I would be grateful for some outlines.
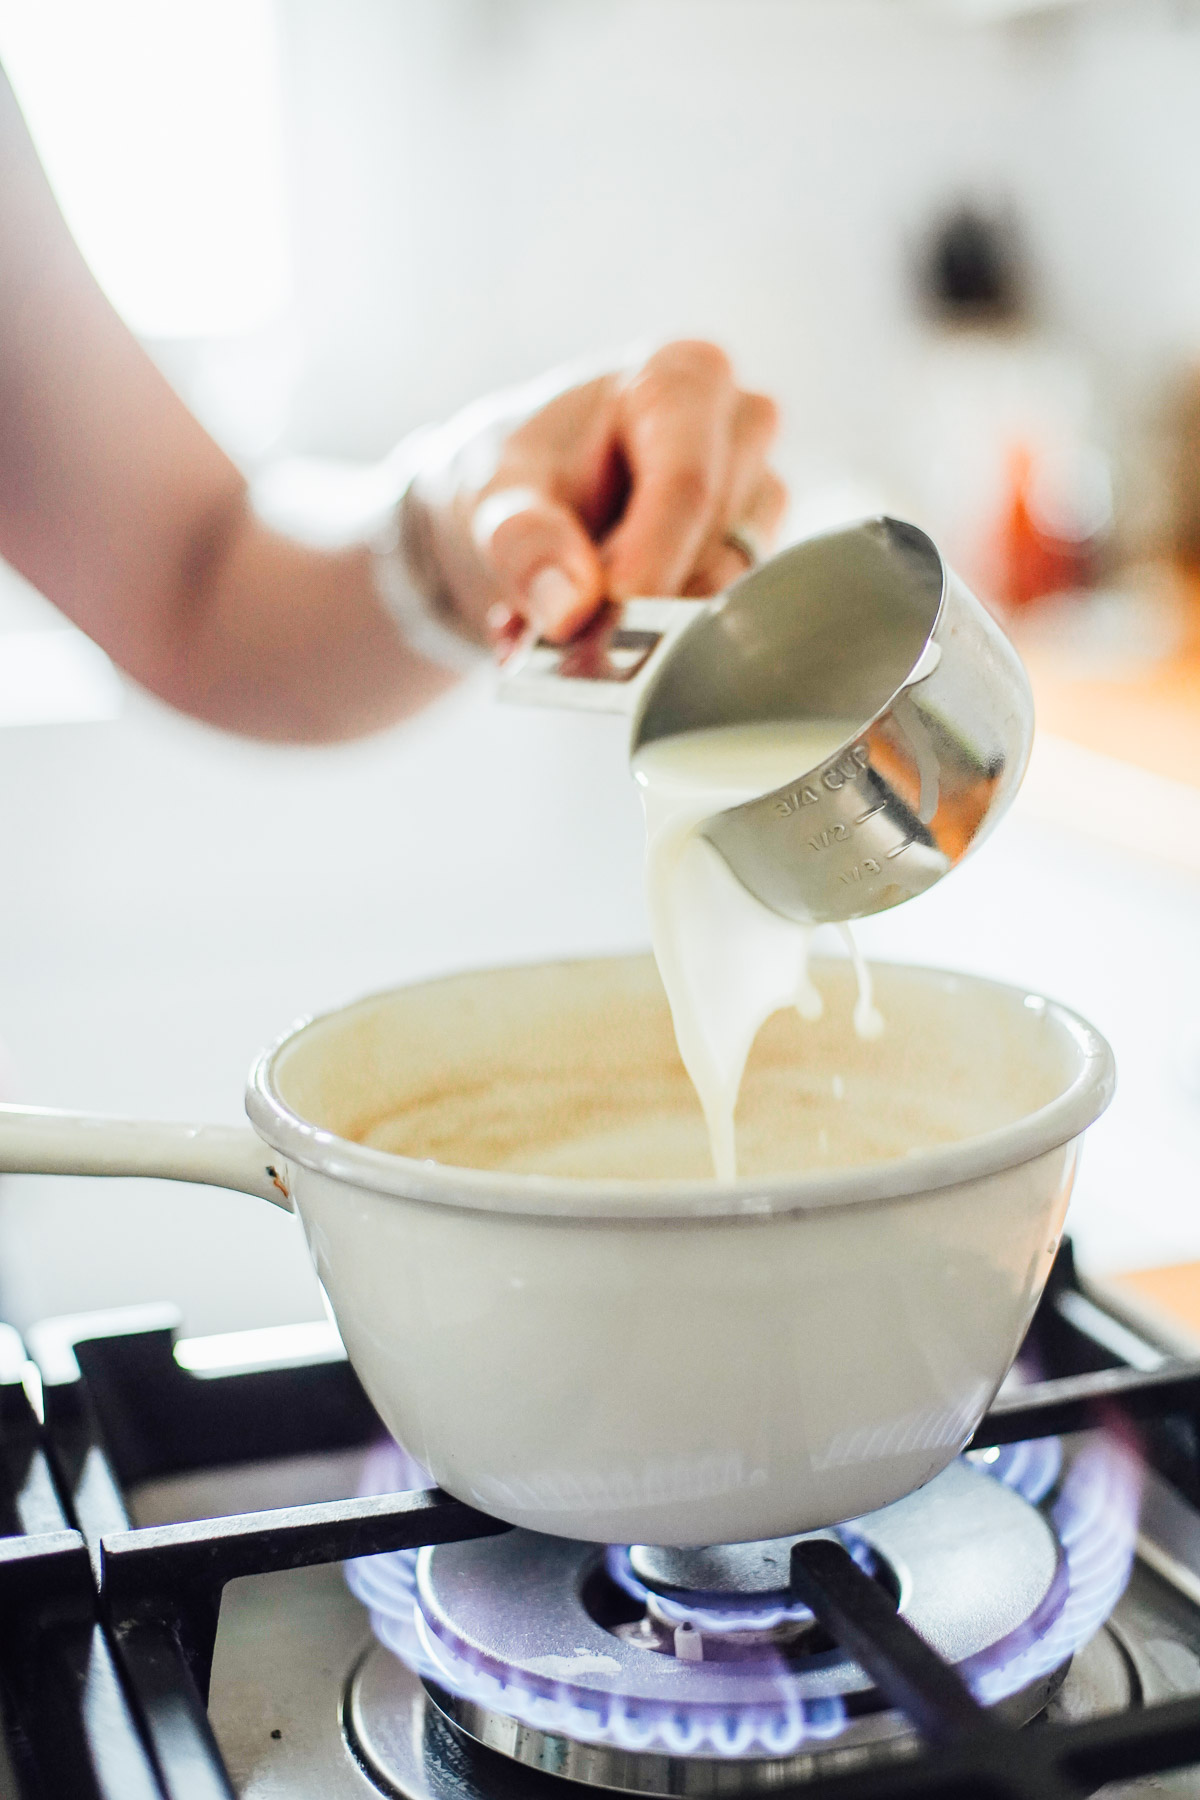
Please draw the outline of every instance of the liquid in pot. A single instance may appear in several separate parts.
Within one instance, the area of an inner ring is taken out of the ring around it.
[[[713,1171],[704,1116],[675,1044],[671,1017],[652,959],[637,957],[494,971],[448,978],[365,1003],[304,1044],[304,1059],[280,1071],[293,1106],[326,1129],[385,1151],[460,1167],[586,1179],[702,1181]],[[874,971],[887,1031],[867,1040],[853,1032],[854,975],[845,959],[815,959],[811,975],[824,1003],[821,1018],[807,1022],[791,1007],[767,1020],[748,1058],[737,1110],[740,1173],[749,1178],[862,1166],[960,1141],[1014,1121],[1049,1101],[1060,1089],[1073,1052],[1060,1033],[1004,990],[950,976],[881,966]]]

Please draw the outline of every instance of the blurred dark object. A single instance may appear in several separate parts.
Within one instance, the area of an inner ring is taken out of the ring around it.
[[[1179,561],[1194,572],[1200,573],[1200,368],[1193,368],[1186,379],[1174,412],[1175,453],[1173,459],[1173,549]]]
[[[949,214],[934,230],[918,266],[919,289],[927,309],[944,322],[998,324],[1017,321],[1026,310],[1026,288],[1015,222],[1008,215],[990,214],[966,204]]]

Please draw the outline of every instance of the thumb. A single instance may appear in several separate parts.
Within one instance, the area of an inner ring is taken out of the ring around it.
[[[473,534],[477,549],[497,585],[499,602],[530,622],[546,639],[564,643],[583,627],[605,597],[605,579],[598,553],[577,515],[539,491],[528,487],[510,487],[486,496],[474,511]]]

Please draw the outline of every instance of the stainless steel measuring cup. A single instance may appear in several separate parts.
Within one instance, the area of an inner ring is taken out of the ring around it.
[[[631,713],[631,756],[645,745],[683,732],[752,722],[843,719],[856,722],[835,755],[771,792],[713,815],[702,829],[744,885],[774,911],[801,922],[845,921],[884,910],[929,888],[978,844],[1006,810],[1023,775],[1032,742],[1033,706],[1027,675],[1009,640],[942,558],[929,536],[912,525],[882,516],[805,540],[762,563],[713,601],[635,600],[608,607],[583,636],[564,648],[537,642],[501,680],[507,699]]]

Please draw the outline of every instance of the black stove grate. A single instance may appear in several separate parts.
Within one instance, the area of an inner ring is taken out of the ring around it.
[[[166,1475],[367,1444],[380,1434],[378,1420],[344,1359],[199,1377],[175,1362],[170,1324],[117,1315],[78,1341],[36,1333],[46,1422],[39,1428],[11,1342],[0,1366],[0,1662],[11,1787],[25,1800],[231,1800],[234,1791],[208,1723],[205,1702],[222,1590],[237,1577],[497,1533],[508,1528],[437,1491],[339,1501],[162,1527],[133,1528],[123,1496],[137,1482]],[[1074,1800],[1108,1783],[1200,1763],[1200,1699],[1185,1699],[1089,1723],[1008,1730],[982,1708],[835,1546],[805,1546],[793,1566],[797,1590],[919,1728],[926,1748],[900,1766],[821,1778],[794,1791],[798,1800],[900,1800],[906,1796]],[[997,1402],[972,1440],[979,1447],[1123,1422],[1136,1429],[1149,1460],[1193,1502],[1200,1500],[1200,1363],[1169,1360],[1115,1322],[1082,1293],[1067,1250],[1061,1254],[1028,1340],[1031,1360],[1049,1377]]]

